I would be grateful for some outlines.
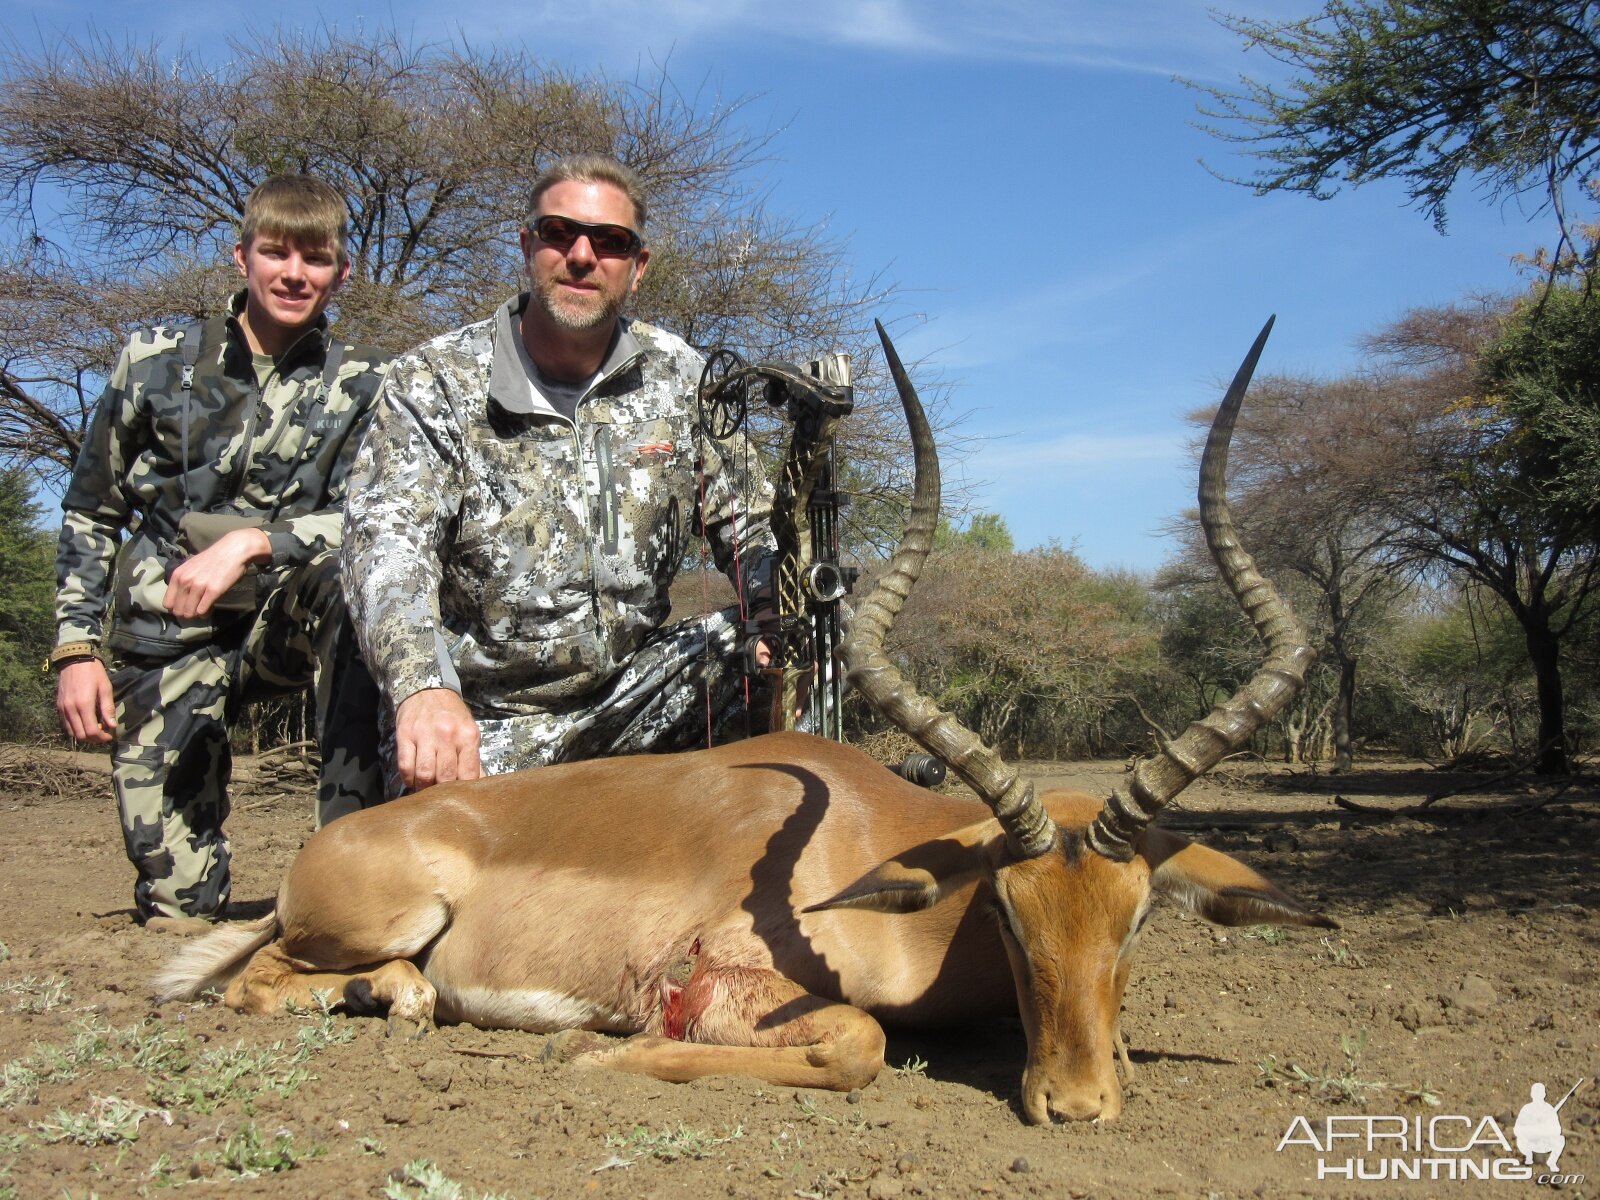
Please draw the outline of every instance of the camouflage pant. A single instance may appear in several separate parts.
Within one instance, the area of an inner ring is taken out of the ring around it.
[[[671,624],[657,631],[603,687],[563,711],[506,717],[479,716],[480,760],[484,773],[491,775],[555,763],[648,752],[672,752],[741,737],[765,727],[765,710],[761,702],[748,702],[740,659],[742,626],[735,609],[730,608]],[[386,780],[391,796],[403,790],[394,761],[394,735],[391,714],[385,714],[383,747]]]
[[[299,693],[309,682],[315,686],[318,737],[323,762],[317,797],[318,824],[383,799],[376,726],[377,691],[358,656],[339,584],[337,555],[328,553],[289,576],[254,617],[226,626],[216,640],[170,659],[122,654],[111,673],[118,721],[112,773],[128,857],[136,866],[135,903],[140,916],[219,915],[228,902],[230,846],[224,831],[232,763],[227,730],[245,702]]]

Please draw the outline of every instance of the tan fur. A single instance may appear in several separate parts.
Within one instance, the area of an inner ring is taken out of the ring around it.
[[[1010,862],[999,827],[982,804],[916,789],[858,751],[803,734],[776,734],[702,752],[572,764],[437,788],[338,820],[308,841],[285,878],[275,919],[211,935],[162,974],[169,995],[192,995],[204,979],[230,979],[226,1002],[245,1011],[271,1011],[325,989],[349,1007],[388,1007],[394,1032],[422,1032],[436,1017],[546,1032],[563,1025],[640,1035],[618,1044],[569,1033],[551,1044],[556,1056],[676,1080],[722,1073],[749,1074],[777,1084],[845,1089],[867,1084],[882,1066],[884,1022],[925,1027],[1020,1011],[1030,1044],[1022,1102],[1030,1121],[1115,1115],[1120,1110],[1118,1015],[1134,933],[1155,889],[1223,919],[1248,911],[1254,920],[1320,921],[1240,863],[1155,830],[1134,862],[1120,865],[1087,853]],[[1081,829],[1100,807],[1094,797],[1051,792],[1043,800],[1064,829]],[[996,930],[996,904],[1014,938]]]

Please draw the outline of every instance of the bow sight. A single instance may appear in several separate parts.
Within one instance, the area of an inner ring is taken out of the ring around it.
[[[834,354],[810,363],[804,368],[773,360],[748,365],[732,350],[720,349],[709,355],[699,386],[700,424],[705,434],[721,441],[742,428],[757,403],[781,410],[792,428],[770,520],[778,548],[772,582],[776,625],[746,621],[746,670],[767,677],[773,686],[771,729],[794,729],[800,724],[824,736],[842,740],[842,680],[836,655],[841,635],[840,603],[853,586],[858,571],[840,564],[838,516],[842,499],[833,486],[834,426],[854,407],[849,355]],[[758,665],[758,648],[764,645],[771,654],[767,666]]]

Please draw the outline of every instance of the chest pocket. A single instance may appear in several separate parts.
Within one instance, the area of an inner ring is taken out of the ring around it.
[[[683,553],[695,500],[694,454],[686,426],[660,417],[642,420],[612,419],[595,424],[593,446],[596,479],[596,543],[603,567],[623,589],[669,582]]]

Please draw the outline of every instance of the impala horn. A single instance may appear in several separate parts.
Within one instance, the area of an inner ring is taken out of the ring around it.
[[[921,403],[882,324],[875,324],[910,427],[915,467],[911,510],[905,532],[886,569],[867,599],[858,607],[841,650],[850,684],[877,710],[949,766],[991,808],[1004,829],[1011,852],[1018,858],[1035,858],[1055,846],[1060,832],[1034,793],[1031,783],[1022,781],[991,747],[911,686],[883,654],[885,636],[916,581],[931,548],[940,507],[940,478],[936,447]]]
[[[1245,744],[1252,734],[1281,713],[1300,689],[1315,655],[1289,606],[1259,572],[1252,558],[1239,542],[1226,491],[1227,458],[1234,424],[1246,390],[1276,317],[1268,319],[1235,376],[1212,423],[1201,462],[1199,486],[1199,516],[1206,540],[1220,575],[1254,625],[1268,652],[1255,674],[1233,696],[1135,767],[1129,787],[1114,790],[1085,837],[1090,848],[1109,859],[1129,861],[1141,832],[1189,783]]]

